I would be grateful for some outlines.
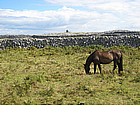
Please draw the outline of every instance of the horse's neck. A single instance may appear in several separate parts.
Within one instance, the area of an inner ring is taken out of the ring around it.
[[[97,53],[99,51],[97,50],[95,51],[87,58],[86,63],[87,66],[91,66],[90,65],[93,61],[94,56],[95,58],[95,53]]]
[[[90,66],[90,65],[92,62],[92,56],[89,56],[86,61],[86,65],[89,66]]]

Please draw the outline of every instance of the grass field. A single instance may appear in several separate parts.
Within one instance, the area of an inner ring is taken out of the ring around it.
[[[101,76],[99,73],[99,69],[96,75],[93,74],[93,66],[91,66],[92,75],[86,75],[84,71],[83,65],[90,52],[92,52],[96,49],[93,45],[89,47],[52,47],[48,47],[41,49],[32,48],[28,49],[9,49],[0,51],[0,104],[18,104],[22,105],[26,104],[39,105],[45,104],[50,105],[54,104],[71,105],[76,105],[80,104],[89,105],[123,105],[127,105],[140,104],[140,52],[139,48],[119,47],[112,47],[122,50],[123,54],[124,71],[121,77],[118,75],[116,69],[114,76],[111,72],[113,68],[113,63],[106,65],[102,65],[103,74]],[[109,48],[98,47],[99,49],[104,50],[108,50]]]

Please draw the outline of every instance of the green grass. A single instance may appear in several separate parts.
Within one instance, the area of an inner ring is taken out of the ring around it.
[[[117,48],[123,51],[124,67],[124,71],[121,77],[118,75],[116,69],[114,76],[111,72],[113,68],[113,64],[102,65],[103,74],[101,76],[99,73],[99,69],[96,75],[93,74],[93,66],[91,66],[92,75],[86,75],[84,71],[83,65],[90,52],[94,52],[95,48],[91,46],[89,47],[55,47],[48,47],[41,49],[32,48],[28,49],[9,49],[0,51],[0,104],[32,104],[36,105],[47,104],[52,105],[50,104],[76,105],[80,104],[91,105],[97,105],[101,104],[106,105],[121,105],[125,104],[127,105],[140,104],[140,52],[139,48],[119,47]],[[110,48],[104,48],[99,46],[98,48],[103,50],[107,50]]]

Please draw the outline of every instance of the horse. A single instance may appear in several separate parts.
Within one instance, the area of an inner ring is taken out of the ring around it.
[[[94,65],[94,74],[96,74],[96,70],[97,66],[97,64],[100,72],[101,73],[102,73],[101,70],[101,64],[108,64],[112,62],[114,62],[113,74],[114,72],[114,71],[118,65],[118,73],[120,74],[122,70],[123,72],[123,59],[122,52],[120,50],[116,50],[104,51],[97,50],[95,51],[91,54],[89,56],[87,59],[85,64],[84,65],[85,72],[86,74],[90,74],[90,65],[93,61]]]

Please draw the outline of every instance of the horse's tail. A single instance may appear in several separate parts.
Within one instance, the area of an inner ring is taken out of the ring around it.
[[[123,57],[121,52],[120,62],[119,65],[120,71],[123,71]]]

